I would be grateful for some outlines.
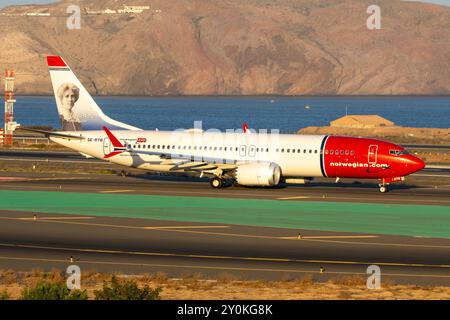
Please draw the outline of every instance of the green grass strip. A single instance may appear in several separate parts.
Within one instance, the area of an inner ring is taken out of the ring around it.
[[[320,202],[218,198],[171,196],[110,194],[55,192],[21,191],[0,190],[0,209],[7,210],[54,213],[136,218],[247,225],[319,230],[416,236],[450,238],[450,206],[387,204],[347,203],[343,202]]]

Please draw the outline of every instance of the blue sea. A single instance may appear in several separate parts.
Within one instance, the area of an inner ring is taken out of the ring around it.
[[[345,97],[96,97],[95,99],[104,112],[112,118],[145,129],[170,130],[184,128],[192,128],[195,121],[202,121],[203,130],[214,128],[221,130],[241,128],[244,121],[248,123],[249,127],[256,129],[278,129],[285,133],[292,133],[305,126],[327,126],[329,122],[347,114],[377,114],[390,120],[401,126],[450,128],[450,97]],[[19,96],[15,105],[15,120],[23,126],[30,125],[49,125],[59,129],[58,117],[54,97],[30,96],[23,97]]]

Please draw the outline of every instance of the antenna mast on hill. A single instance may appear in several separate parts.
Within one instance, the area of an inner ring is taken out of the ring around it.
[[[14,98],[14,71],[6,69],[5,76],[6,74],[5,81],[5,86],[4,99],[5,103],[4,124],[4,138],[3,143],[6,145],[12,145],[13,139],[13,133],[17,125],[13,120],[13,108],[16,101]]]

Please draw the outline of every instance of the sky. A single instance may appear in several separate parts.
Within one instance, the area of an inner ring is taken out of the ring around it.
[[[54,0],[4,0],[0,0],[0,9],[1,9],[7,6],[16,4],[41,4],[55,2]],[[450,6],[450,0],[408,0],[411,1],[429,2],[432,3],[441,4],[445,5]]]

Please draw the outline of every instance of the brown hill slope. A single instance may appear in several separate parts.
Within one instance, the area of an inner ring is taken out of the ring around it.
[[[51,93],[45,58],[49,54],[62,54],[91,92],[99,94],[286,94],[291,95],[314,94],[450,94],[450,8],[434,5],[387,0],[376,1],[382,10],[382,30],[367,30],[367,7],[374,1],[348,0],[266,0],[180,0],[176,1],[158,0],[151,1],[132,0],[130,4],[150,4],[152,9],[161,9],[161,14],[150,10],[140,15],[128,16],[83,16],[82,30],[67,30],[66,25],[66,10],[68,2],[92,9],[119,8],[125,2],[113,0],[87,1],[70,1],[32,8],[52,13],[52,17],[20,17],[0,16],[0,68],[11,67],[17,70],[18,93]],[[30,11],[30,6],[7,8],[0,12],[15,13]]]

